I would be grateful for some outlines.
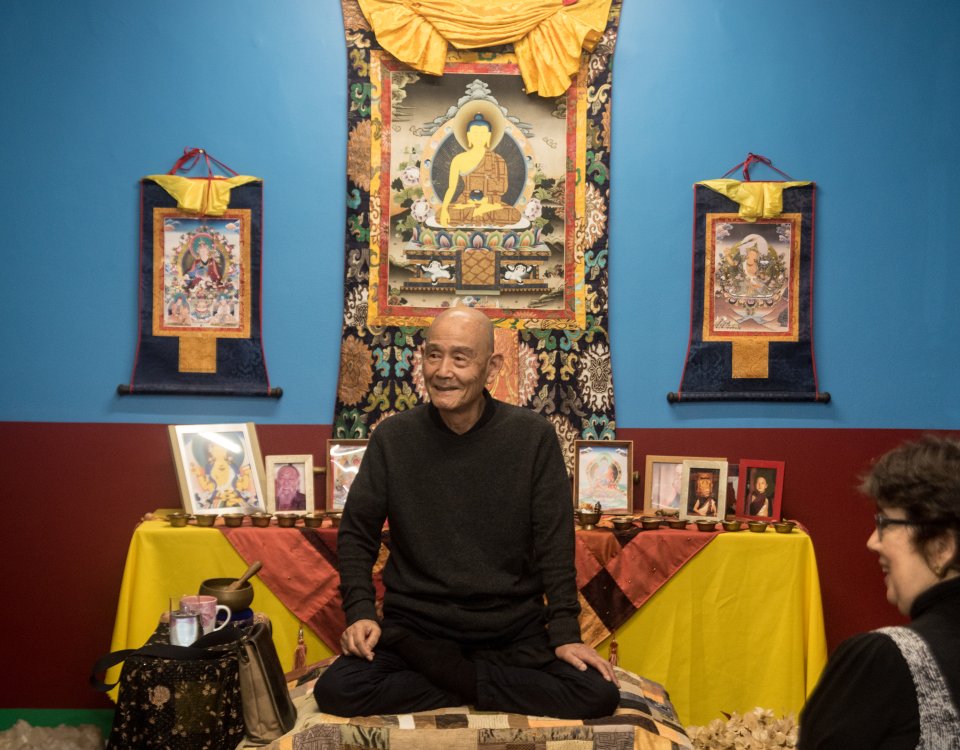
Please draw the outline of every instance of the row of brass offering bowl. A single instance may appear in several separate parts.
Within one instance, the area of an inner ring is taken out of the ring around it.
[[[260,511],[251,514],[231,513],[220,515],[225,526],[235,528],[243,526],[245,519],[249,517],[251,523],[254,527],[265,528],[271,525],[272,519],[276,518],[276,525],[282,528],[291,528],[296,526],[298,521],[302,518],[305,526],[313,528],[321,527],[324,519],[329,518],[333,527],[338,527],[342,513],[338,512],[333,513],[318,511],[308,513],[294,512],[280,512],[273,514]],[[213,526],[217,516],[210,514],[196,516],[197,524],[201,526]],[[182,520],[171,520],[171,526],[184,526],[188,517],[184,514],[171,514],[171,516],[182,515]]]
[[[193,521],[197,526],[204,527],[209,527],[213,526],[217,517],[215,514],[202,514],[192,515],[182,512],[174,512],[164,516],[171,526],[178,528],[185,527],[189,521]]]

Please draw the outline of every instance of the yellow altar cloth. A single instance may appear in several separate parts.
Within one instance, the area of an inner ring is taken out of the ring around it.
[[[816,561],[811,539],[801,531],[782,536],[771,529],[763,534],[721,533],[686,564],[639,609],[617,633],[620,666],[664,685],[684,724],[705,724],[725,711],[747,711],[759,705],[779,713],[798,712],[823,669],[827,655]],[[111,650],[136,648],[144,644],[172,597],[196,592],[202,579],[240,576],[247,566],[218,528],[172,528],[163,520],[140,523],[131,540],[122,581]],[[272,620],[274,639],[284,670],[292,670],[299,622],[260,580],[253,578],[254,608]],[[309,628],[304,629],[308,663],[330,656],[330,651]],[[289,570],[288,576],[310,576],[310,570]],[[609,640],[598,648],[605,656],[609,650]]]

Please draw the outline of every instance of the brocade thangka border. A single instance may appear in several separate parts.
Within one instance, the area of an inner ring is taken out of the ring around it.
[[[482,309],[496,325],[496,349],[504,354],[505,366],[491,389],[496,398],[537,410],[553,423],[571,469],[575,439],[614,439],[616,428],[608,320],[608,231],[612,60],[621,3],[612,3],[606,30],[591,53],[584,53],[574,84],[560,97],[546,98],[526,93],[511,46],[448,52],[443,76],[427,76],[400,63],[381,48],[355,0],[342,0],[348,61],[348,133],[344,304],[339,376],[334,417],[334,438],[366,438],[381,420],[427,399],[420,368],[421,331],[441,309],[461,303]],[[480,165],[464,165],[472,148]],[[476,146],[477,131],[489,139]]]

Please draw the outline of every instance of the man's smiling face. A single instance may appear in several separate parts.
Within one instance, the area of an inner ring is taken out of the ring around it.
[[[483,412],[483,389],[499,366],[499,359],[492,352],[489,323],[483,314],[469,308],[462,311],[457,309],[437,317],[430,329],[425,346],[423,362],[424,380],[432,403],[439,411],[445,422],[454,429],[450,421],[476,421]]]

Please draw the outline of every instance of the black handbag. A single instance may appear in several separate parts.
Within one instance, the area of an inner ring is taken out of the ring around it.
[[[189,647],[168,645],[168,627],[162,622],[143,648],[117,651],[102,657],[94,666],[90,681],[98,690],[105,691],[119,685],[116,709],[107,747],[111,750],[141,750],[153,748],[168,748],[172,750],[234,750],[244,737],[243,705],[240,689],[240,653],[235,644],[242,633],[236,629],[226,644],[218,631],[203,637]],[[104,683],[97,675],[123,662],[119,681],[111,684]]]

